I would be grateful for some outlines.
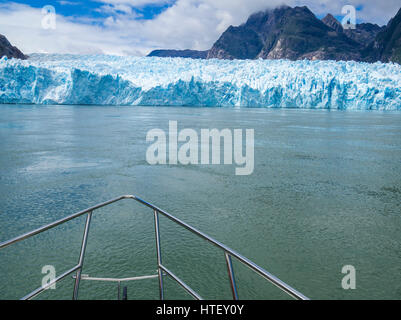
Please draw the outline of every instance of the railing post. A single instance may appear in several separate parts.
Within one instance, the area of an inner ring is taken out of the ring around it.
[[[156,246],[157,258],[158,270],[159,286],[160,300],[164,300],[163,277],[163,275],[161,267],[162,263],[161,254],[160,235],[159,222],[159,218],[157,210],[154,210],[154,216],[155,230]]]
[[[121,281],[118,281],[118,296],[117,300],[120,300],[120,295]]]
[[[87,215],[85,227],[82,241],[80,255],[78,264],[79,268],[76,273],[76,275],[73,294],[73,300],[77,300],[78,298],[78,293],[82,270],[87,242],[89,229],[92,215],[92,211],[90,211]]]
[[[238,300],[238,294],[235,279],[234,272],[232,264],[231,256],[226,252],[225,251],[225,256],[227,267],[230,283],[232,291],[233,298],[234,300]]]

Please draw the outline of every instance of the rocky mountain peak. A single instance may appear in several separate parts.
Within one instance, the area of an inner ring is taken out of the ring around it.
[[[321,21],[306,6],[298,7],[281,6],[274,9],[265,10],[252,14],[245,23],[238,26],[230,26],[214,44],[210,50],[199,53],[191,52],[186,56],[226,59],[284,59],[297,60],[301,59],[322,60],[350,60],[371,62],[380,60],[385,61],[401,61],[401,9],[385,28],[375,24],[369,23],[357,24],[354,29],[344,29],[341,24],[332,14],[327,14]],[[156,56],[175,56],[177,52],[156,52]]]
[[[343,28],[340,22],[331,14],[327,14],[322,20],[322,21],[324,24],[338,32],[343,32]]]
[[[5,36],[0,34],[0,57],[1,59],[4,55],[5,56],[10,59],[12,58],[25,59],[27,58],[19,49],[14,46],[12,46]]]

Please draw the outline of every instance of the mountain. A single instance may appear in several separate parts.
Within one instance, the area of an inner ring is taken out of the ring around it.
[[[208,51],[187,50],[154,50],[147,56],[152,57],[178,57],[185,58],[202,59],[206,59],[208,52]]]
[[[17,48],[11,45],[9,41],[8,41],[6,37],[0,34],[0,58],[2,58],[4,56],[8,57],[6,58],[11,58],[26,59],[27,57]]]
[[[322,20],[323,23],[337,32],[343,32],[343,28],[340,22],[332,15],[331,14],[327,14]]]
[[[263,11],[251,15],[245,23],[239,26],[230,26],[213,45],[211,49],[207,51],[179,50],[155,50],[148,56],[204,58],[210,59],[214,58],[221,59],[280,59],[299,60],[304,59],[317,60],[350,60],[370,62],[382,61],[387,62],[391,61],[401,63],[401,9],[394,18],[390,20],[387,26],[383,27],[370,23],[357,24],[354,29],[344,29],[341,24],[333,15],[329,14],[320,21],[306,6],[298,7],[281,6],[275,9]]]
[[[360,60],[361,45],[348,37],[342,32],[337,32],[317,18],[307,7],[294,7],[283,6],[275,9],[257,13],[250,16],[246,23],[238,27],[229,27],[212,47],[208,54],[208,58],[241,59],[252,59],[256,58],[271,59],[284,59],[297,60],[301,59],[340,60]]]
[[[242,26],[236,27],[230,26],[222,35],[208,52],[207,58],[209,59],[213,58],[224,59],[256,59],[263,47],[263,43],[258,33],[251,29],[246,26]]]
[[[375,40],[368,49],[373,53],[373,58],[371,54],[370,56],[371,60],[375,60],[378,59],[384,62],[388,62],[392,61],[401,64],[401,8],[395,17],[391,19],[385,29],[378,34]]]
[[[334,30],[339,33],[343,33],[349,38],[355,41],[361,45],[366,47],[373,41],[374,41],[376,37],[379,32],[384,30],[386,27],[381,27],[376,24],[368,23],[357,24],[354,29],[344,29],[342,25],[335,17],[328,13],[322,20],[323,23]]]
[[[383,31],[386,27],[381,27],[376,24],[368,23],[363,23],[361,24],[357,24],[355,29],[345,29],[344,32],[347,36],[357,42],[366,47],[367,46],[373,41],[374,41],[379,32]]]

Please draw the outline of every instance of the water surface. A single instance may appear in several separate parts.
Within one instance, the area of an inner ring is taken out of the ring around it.
[[[0,242],[120,194],[136,194],[170,212],[251,259],[312,299],[401,299],[401,160],[401,113],[246,109],[67,106],[33,106],[1,105],[0,110]],[[156,262],[152,211],[128,200],[95,212],[89,238],[84,273],[98,277],[129,277],[156,273]],[[235,176],[235,165],[201,166],[149,166],[145,159],[147,131],[154,128],[168,129],[168,120],[177,120],[179,129],[192,128],[200,132],[200,128],[253,128],[255,132],[255,170],[251,176]],[[77,264],[84,220],[80,218],[50,231],[0,251],[0,298],[19,298],[40,285],[43,265],[54,265],[58,274]],[[161,232],[164,264],[206,298],[219,299],[230,298],[230,290],[222,252],[161,217]],[[235,262],[240,299],[285,299],[285,295],[246,268]],[[82,281],[80,298],[116,299],[116,285]],[[126,284],[130,299],[158,299],[157,279]],[[42,299],[71,298],[73,280],[68,278],[42,295]],[[357,290],[343,290],[341,286],[343,265],[354,265],[357,271]],[[166,297],[170,299],[190,298],[170,279],[166,284]]]

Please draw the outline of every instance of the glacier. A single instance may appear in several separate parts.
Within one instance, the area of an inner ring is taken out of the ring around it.
[[[376,63],[372,64],[356,62],[265,60],[198,60],[179,58],[137,57],[126,57],[98,55],[32,54],[28,60],[0,59],[0,104],[54,104],[184,106],[256,107],[275,108],[331,109],[352,110],[401,110],[401,66],[393,63]]]

